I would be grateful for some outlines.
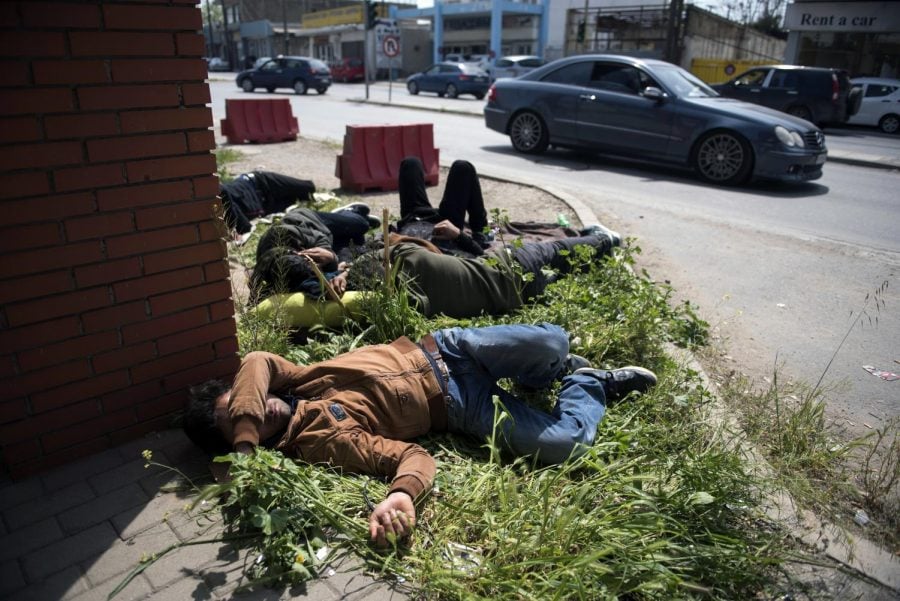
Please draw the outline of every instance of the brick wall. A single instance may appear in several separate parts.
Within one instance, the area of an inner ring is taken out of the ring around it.
[[[184,404],[186,386],[217,376],[230,376],[237,367],[235,327],[225,251],[215,213],[217,185],[212,122],[199,8],[194,0],[74,1],[0,2],[0,257],[0,442],[4,467],[14,478],[91,453],[169,424],[172,414]]]

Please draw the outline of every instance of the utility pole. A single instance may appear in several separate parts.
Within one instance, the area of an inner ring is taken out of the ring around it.
[[[282,0],[282,12],[284,33],[283,48],[283,55],[289,55],[289,40],[287,22],[287,0]]]
[[[208,40],[207,49],[207,57],[212,57],[214,44],[212,24],[212,16],[211,14],[209,0],[205,0],[206,5],[207,27],[207,36]]]
[[[235,69],[236,65],[233,63],[230,40],[230,35],[228,29],[228,15],[225,0],[220,0],[223,16],[223,41],[225,53],[225,59],[231,69]]]

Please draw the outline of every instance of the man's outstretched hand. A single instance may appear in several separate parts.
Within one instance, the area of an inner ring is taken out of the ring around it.
[[[397,491],[389,494],[385,500],[378,504],[372,512],[369,522],[371,539],[379,546],[386,546],[389,541],[393,542],[409,535],[415,525],[416,517],[415,507],[412,498],[406,493]]]

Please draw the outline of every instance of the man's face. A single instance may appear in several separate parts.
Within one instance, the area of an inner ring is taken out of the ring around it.
[[[290,405],[278,397],[270,393],[267,398],[264,420],[259,429],[259,440],[264,441],[285,430],[291,418]],[[234,445],[234,434],[231,420],[228,414],[228,404],[231,393],[230,389],[217,398],[215,406],[215,423],[228,443]]]

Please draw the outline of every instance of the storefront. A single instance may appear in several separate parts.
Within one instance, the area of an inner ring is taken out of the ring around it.
[[[844,68],[853,76],[872,76],[900,78],[900,1],[879,2],[794,2],[786,8],[784,28],[789,31],[788,43],[784,62],[801,65]]]

